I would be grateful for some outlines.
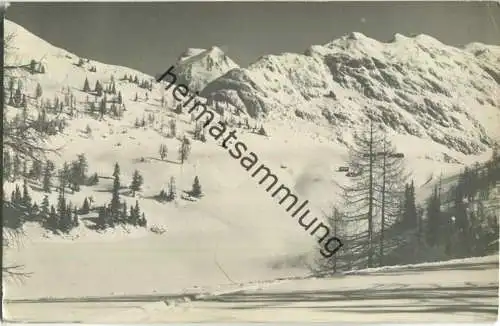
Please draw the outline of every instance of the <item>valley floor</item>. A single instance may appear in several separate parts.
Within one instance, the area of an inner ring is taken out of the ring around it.
[[[238,288],[228,289],[223,293],[201,296],[130,296],[49,300],[12,300],[5,303],[6,317],[10,321],[65,322],[75,321],[88,323],[97,322],[143,323],[156,322],[307,322],[315,321],[328,322],[491,322],[498,318],[498,255],[452,261],[367,270],[326,278],[311,278],[293,279],[247,285]]]

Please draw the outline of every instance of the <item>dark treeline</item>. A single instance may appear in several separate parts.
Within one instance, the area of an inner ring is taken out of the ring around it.
[[[400,159],[396,159],[396,155],[379,155],[385,153],[390,153],[393,149],[380,132],[371,129],[359,137],[351,153],[351,165],[362,171],[353,178],[352,185],[344,188],[346,203],[353,205],[356,209],[334,207],[326,217],[335,233],[344,243],[344,247],[330,259],[320,258],[314,270],[327,272],[388,265],[405,264],[487,255],[495,252],[498,246],[499,230],[498,219],[499,199],[500,195],[495,187],[500,180],[500,156],[496,148],[490,160],[484,163],[465,168],[455,179],[441,180],[435,186],[430,196],[419,205],[416,200],[416,189],[410,175],[405,173]]]

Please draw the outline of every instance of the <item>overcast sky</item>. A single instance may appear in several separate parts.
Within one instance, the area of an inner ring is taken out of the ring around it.
[[[216,45],[224,49],[235,62],[244,66],[254,61],[261,55],[285,52],[302,52],[312,44],[324,44],[349,32],[356,31],[381,41],[387,41],[396,33],[407,35],[423,33],[430,35],[447,44],[461,45],[476,41],[491,44],[500,44],[500,4],[492,2],[340,2],[276,2],[272,3],[258,2],[180,2],[148,3],[143,2],[101,3],[13,3],[6,12],[7,18],[21,25],[30,31],[57,46],[79,55],[107,63],[128,66],[150,74],[156,74],[172,64],[181,53],[189,47],[204,48]]]

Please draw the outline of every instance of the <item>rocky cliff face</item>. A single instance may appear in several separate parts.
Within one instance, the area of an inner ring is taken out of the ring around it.
[[[500,47],[474,43],[461,49],[446,45],[429,36],[423,35],[408,37],[398,34],[388,43],[383,43],[367,37],[360,33],[352,33],[326,44],[312,46],[302,54],[285,53],[280,55],[263,56],[247,68],[235,68],[207,84],[200,95],[215,103],[224,103],[224,106],[236,111],[244,112],[250,116],[271,119],[278,117],[304,118],[343,129],[361,127],[369,117],[381,123],[383,127],[400,134],[409,134],[430,139],[466,154],[474,154],[485,150],[499,134],[496,129],[500,122],[500,99],[499,94],[500,72]]]

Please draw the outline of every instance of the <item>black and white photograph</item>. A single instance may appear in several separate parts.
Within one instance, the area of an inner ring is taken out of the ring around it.
[[[2,118],[2,321],[32,323],[185,323],[202,322],[453,323],[497,322],[499,299],[500,133],[500,3],[487,1],[321,2],[159,2],[11,2],[2,4],[3,57]]]

